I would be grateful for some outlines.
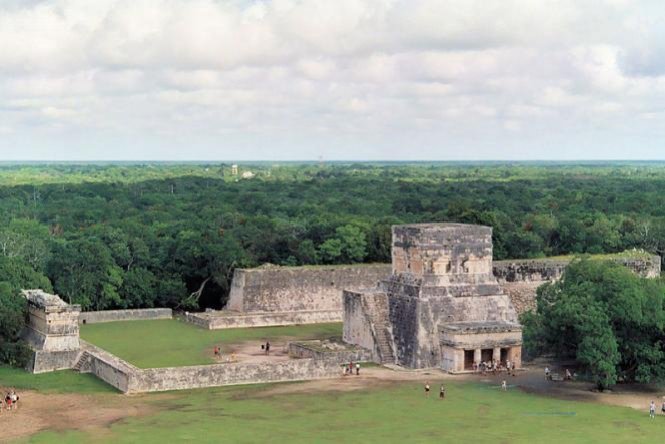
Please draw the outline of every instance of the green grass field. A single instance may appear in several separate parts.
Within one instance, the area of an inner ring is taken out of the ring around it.
[[[10,387],[20,390],[35,390],[46,393],[92,393],[96,394],[105,393],[118,393],[114,388],[97,378],[91,374],[81,374],[68,370],[59,371],[50,373],[34,374],[29,373],[21,369],[0,366],[0,386],[5,387]]]
[[[157,409],[157,413],[116,422],[103,430],[48,432],[32,436],[30,443],[82,443],[86,442],[141,443],[188,442],[209,443],[415,443],[439,442],[458,443],[618,443],[659,442],[665,430],[665,418],[649,419],[647,413],[624,408],[545,398],[516,391],[502,392],[495,387],[470,383],[447,383],[447,399],[441,402],[435,395],[426,400],[419,383],[397,383],[388,387],[350,392],[330,392],[269,395],[270,385],[219,388],[172,393],[169,397],[149,395],[145,399]]]
[[[112,353],[141,368],[210,364],[214,362],[212,351],[215,344],[222,345],[252,340],[263,341],[267,340],[274,341],[280,338],[317,339],[334,337],[341,338],[342,323],[304,325],[298,326],[230,329],[220,330],[205,330],[177,320],[153,320],[151,321],[130,321],[81,325],[81,337],[86,340]]]

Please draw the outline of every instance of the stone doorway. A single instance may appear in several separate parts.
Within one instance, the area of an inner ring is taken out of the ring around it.
[[[486,362],[491,362],[493,358],[493,349],[482,349],[481,352],[481,361]]]
[[[504,366],[508,359],[509,349],[507,348],[501,348],[500,353],[500,361]]]
[[[473,370],[474,358],[474,350],[464,350],[464,370]]]

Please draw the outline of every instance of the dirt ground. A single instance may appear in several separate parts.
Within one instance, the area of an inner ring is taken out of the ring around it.
[[[119,395],[92,396],[75,394],[45,394],[33,391],[20,391],[18,408],[10,411],[3,409],[0,413],[0,427],[2,434],[0,441],[4,442],[21,437],[28,436],[43,430],[64,430],[74,428],[85,429],[103,426],[123,418],[151,413],[150,406],[143,405],[130,398]]]
[[[270,343],[270,351],[268,355],[261,348],[262,343],[259,341],[249,341],[223,346],[221,356],[213,358],[219,363],[225,363],[240,362],[247,363],[270,362],[276,362],[289,360],[287,345],[294,339],[281,338],[278,340]]]

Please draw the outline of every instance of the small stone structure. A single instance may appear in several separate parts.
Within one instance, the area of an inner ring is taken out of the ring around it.
[[[305,324],[342,321],[342,292],[346,289],[359,289],[374,285],[380,279],[386,276],[386,264],[364,264],[359,265],[286,267],[270,265],[252,269],[235,269],[227,306],[224,310],[201,313],[187,313],[186,320],[207,329],[214,329]]]
[[[148,308],[144,309],[136,309],[114,310],[80,312],[79,323],[84,324],[102,323],[106,322],[123,321],[144,320],[173,319],[173,314],[172,309],[168,308]]]
[[[29,345],[33,351],[33,356],[28,366],[29,371],[39,373],[62,369],[72,368],[78,358],[80,351],[78,318],[80,311],[80,306],[67,304],[56,295],[49,294],[41,290],[26,290],[22,292],[28,303],[28,321],[22,333],[22,337]]]
[[[405,367],[418,368],[440,367],[449,372],[471,371],[474,363],[483,360],[512,361],[518,368],[521,364],[521,327],[509,297],[503,293],[492,271],[492,231],[490,227],[458,224],[416,224],[393,227],[392,275],[374,288],[361,291],[344,291],[345,312],[344,341],[370,348],[381,362],[392,362]]]
[[[327,340],[313,340],[309,341],[290,342],[288,345],[288,352],[290,357],[295,358],[311,358],[332,361],[336,363],[361,362],[372,362],[374,357],[370,350],[356,345]]]

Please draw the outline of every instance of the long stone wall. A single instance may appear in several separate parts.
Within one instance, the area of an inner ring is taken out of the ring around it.
[[[97,311],[81,312],[79,316],[79,323],[87,324],[119,321],[142,320],[171,319],[173,316],[171,308],[149,308],[147,309],[108,310],[102,311]]]
[[[377,282],[390,274],[391,268],[389,264],[365,265],[286,267],[266,267],[251,269],[235,269],[227,310],[241,312],[278,312],[301,311],[338,311],[341,319],[343,290],[355,290],[375,286]]]
[[[85,341],[81,341],[82,354],[74,367],[82,373],[91,373],[120,391],[127,394],[245,384],[293,381],[332,378],[340,375],[340,362],[334,359],[292,359],[287,361],[254,363],[233,363],[145,369],[140,369],[110,353]]]
[[[233,385],[259,383],[297,381],[340,377],[340,364],[334,361],[311,359],[293,359],[289,361],[257,363],[218,364],[197,366],[148,369],[142,370],[133,380],[127,393],[151,392]]]
[[[218,329],[239,328],[294,325],[305,324],[342,322],[341,311],[336,310],[316,311],[306,311],[283,312],[263,312],[243,313],[223,311],[208,312],[202,313],[185,313],[184,320],[206,329]]]
[[[519,314],[535,309],[536,305],[536,289],[547,282],[551,282],[560,279],[565,269],[569,264],[571,260],[535,259],[533,260],[515,260],[495,261],[493,265],[493,274],[497,279],[503,291],[510,296],[513,305]],[[620,257],[612,259],[641,276],[649,278],[659,277],[661,270],[661,261],[659,256],[654,255],[649,257],[638,257],[634,258]]]

